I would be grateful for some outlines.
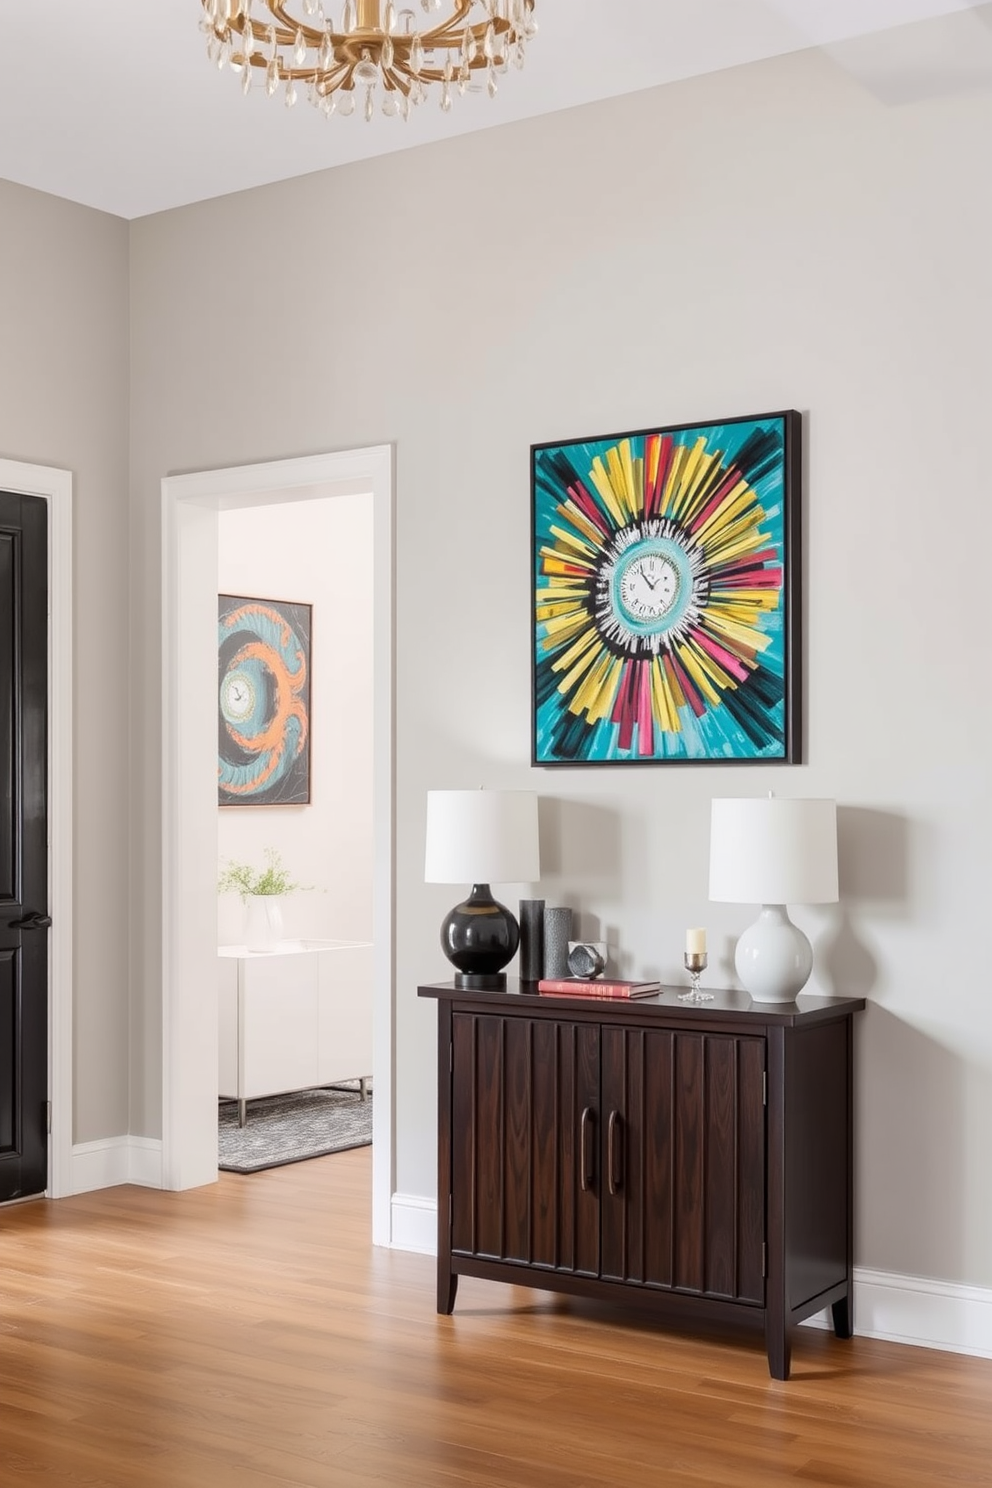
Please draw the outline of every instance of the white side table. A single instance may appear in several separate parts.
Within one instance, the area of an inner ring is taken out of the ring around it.
[[[372,1067],[372,946],[369,942],[312,940],[285,942],[270,952],[252,952],[242,945],[221,946],[218,951],[219,1096],[238,1100],[240,1126],[247,1122],[247,1100],[358,1079],[364,1100]]]

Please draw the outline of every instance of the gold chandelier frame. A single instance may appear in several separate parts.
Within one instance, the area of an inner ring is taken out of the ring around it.
[[[296,102],[296,84],[306,87],[311,102],[327,113],[334,112],[336,96],[351,104],[340,112],[352,112],[356,90],[366,90],[365,118],[374,116],[376,89],[381,89],[384,112],[408,115],[409,105],[424,102],[428,86],[441,85],[441,109],[450,109],[452,91],[466,92],[473,76],[487,72],[490,97],[496,94],[496,74],[505,72],[510,62],[523,66],[525,46],[536,32],[535,0],[421,0],[425,12],[445,6],[447,15],[417,31],[413,9],[398,9],[392,0],[344,0],[342,24],[335,27],[325,14],[322,0],[303,1],[299,0],[202,0],[209,53],[222,69],[226,64],[242,75],[243,92],[250,92],[253,72],[263,74],[265,89],[270,95],[283,85],[288,107]]]

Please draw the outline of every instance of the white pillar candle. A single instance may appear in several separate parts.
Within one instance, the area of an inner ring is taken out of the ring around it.
[[[693,928],[686,931],[686,953],[691,954],[704,954],[706,950],[706,928]]]

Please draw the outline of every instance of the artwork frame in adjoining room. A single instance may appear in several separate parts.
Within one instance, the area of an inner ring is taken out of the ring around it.
[[[313,606],[309,603],[224,594],[218,595],[218,805],[223,806],[305,806],[311,802],[311,671]]]
[[[531,446],[532,701],[532,764],[540,767],[657,764],[800,763],[802,755],[802,416],[796,409]]]

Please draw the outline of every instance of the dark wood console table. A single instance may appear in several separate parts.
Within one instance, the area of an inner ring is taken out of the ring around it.
[[[509,982],[505,992],[465,991],[448,982],[419,986],[418,995],[439,1001],[439,1095],[437,1308],[443,1314],[453,1311],[459,1274],[642,1305],[672,1316],[763,1326],[771,1376],[789,1378],[791,1327],[829,1306],[838,1338],[852,1333],[852,1016],[865,1007],[864,999],[806,997],[784,1007],[752,1003],[746,994],[729,991],[702,1005],[682,1003],[674,990],[635,1002],[541,997],[534,984]]]

